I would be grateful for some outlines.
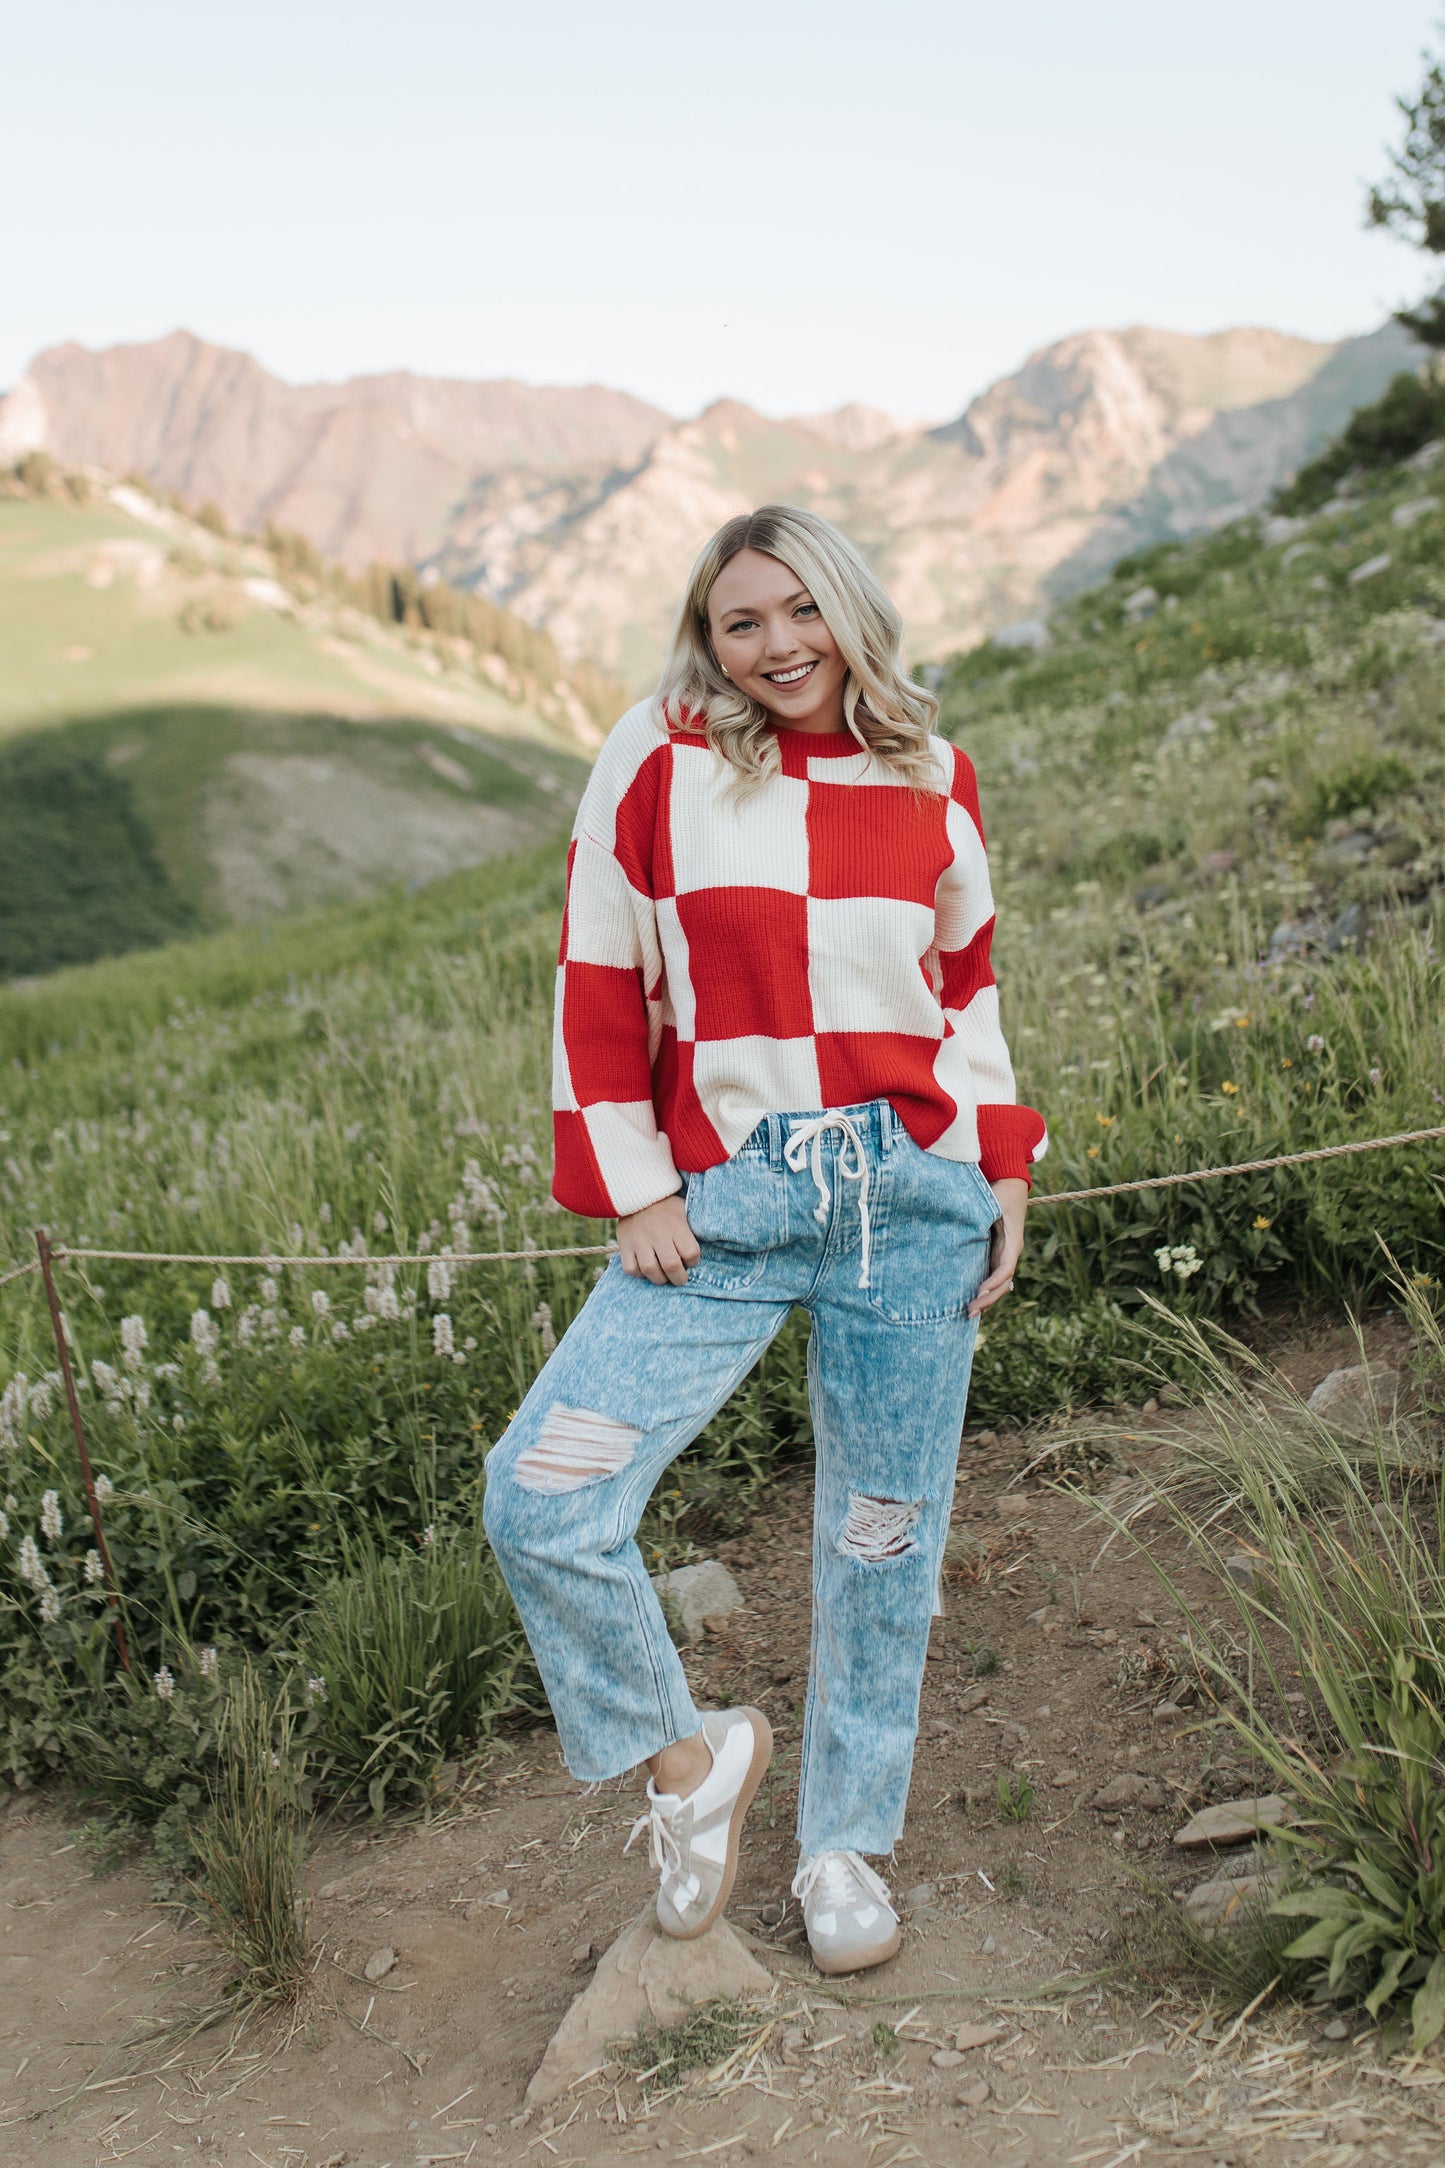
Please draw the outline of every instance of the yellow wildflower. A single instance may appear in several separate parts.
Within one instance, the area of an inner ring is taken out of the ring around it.
[[[1242,1030],[1248,1028],[1250,1024],[1250,1019],[1248,1015],[1240,1015],[1235,1020],[1237,1028]]]
[[[1095,1145],[1091,1145],[1087,1150],[1087,1156],[1091,1159],[1099,1159],[1101,1147]]]
[[[1116,1118],[1106,1115],[1101,1112],[1096,1112],[1096,1121],[1098,1125],[1106,1129],[1114,1125]]]
[[[1272,1224],[1272,1219],[1261,1214],[1256,1216],[1253,1224],[1256,1231],[1266,1231]]]
[[[1238,1095],[1239,1086],[1231,1080],[1225,1080],[1221,1085],[1221,1092],[1228,1096]]]
[[[1282,1068],[1289,1069],[1293,1067],[1293,1063],[1291,1057],[1282,1057],[1281,1064]]]

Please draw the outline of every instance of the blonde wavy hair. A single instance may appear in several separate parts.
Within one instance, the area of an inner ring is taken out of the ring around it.
[[[730,520],[712,536],[693,567],[657,693],[663,716],[675,727],[703,731],[710,747],[734,768],[744,789],[750,789],[781,769],[781,754],[768,712],[723,675],[712,648],[708,612],[710,592],[723,569],[738,553],[749,548],[777,558],[803,582],[847,664],[844,697],[845,724],[862,747],[919,789],[938,788],[938,763],[927,741],[939,708],[934,694],[905,677],[899,659],[902,624],[897,609],[855,548],[836,527],[810,510],[771,503]]]

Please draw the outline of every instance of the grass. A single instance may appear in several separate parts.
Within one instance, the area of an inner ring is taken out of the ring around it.
[[[1445,1793],[1445,1503],[1439,1419],[1445,1396],[1445,1337],[1431,1291],[1406,1281],[1400,1295],[1413,1328],[1420,1407],[1375,1400],[1362,1435],[1343,1434],[1301,1408],[1239,1350],[1211,1351],[1199,1334],[1190,1335],[1206,1384],[1207,1435],[1186,1448],[1186,1480],[1159,1493],[1195,1556],[1212,1570],[1215,1600],[1209,1610],[1190,1603],[1157,1562],[1223,1710],[1222,1721],[1294,1807],[1295,1822],[1271,1839],[1291,1882],[1268,1908],[1282,1978],[1360,2005],[1418,2052],[1445,2031]],[[1225,1525],[1257,1564],[1247,1587],[1227,1574],[1220,1531]],[[1214,1510],[1200,1514],[1204,1485],[1214,1493]]]
[[[642,2085],[655,2092],[666,2091],[682,2082],[692,2071],[705,2070],[716,2080],[730,2064],[751,2055],[764,2045],[782,2019],[799,2013],[762,2012],[757,2005],[735,1998],[717,1998],[704,2003],[675,2025],[658,2027],[645,2023],[630,2041],[615,2043],[611,2050],[618,2063]]]
[[[231,1996],[242,2008],[295,1999],[304,1984],[311,1951],[300,1884],[306,1849],[306,1823],[288,1710],[273,1700],[248,1665],[233,1680],[222,1717],[219,1766],[211,1788],[210,1803],[195,1836],[196,1870],[190,1889],[195,1909],[210,1925],[234,1966]]]

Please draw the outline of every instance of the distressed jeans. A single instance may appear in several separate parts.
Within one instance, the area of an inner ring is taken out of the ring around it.
[[[701,1721],[634,1536],[660,1476],[719,1410],[798,1304],[811,1316],[808,1374],[816,1447],[812,1646],[802,1752],[798,1834],[802,1849],[890,1853],[902,1831],[928,1637],[945,1545],[977,1326],[966,1311],[985,1275],[996,1202],[977,1164],[947,1160],[918,1148],[886,1100],[848,1109],[766,1117],[731,1160],[685,1178],[686,1212],[702,1251],[684,1286],[655,1286],[611,1261],[487,1460],[486,1527],[540,1669],[569,1768],[580,1781],[609,1780],[699,1729]]]

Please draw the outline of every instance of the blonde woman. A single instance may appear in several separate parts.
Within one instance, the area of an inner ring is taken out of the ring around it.
[[[848,540],[816,514],[770,505],[723,526],[695,564],[659,693],[624,715],[604,745],[575,822],[557,987],[554,1195],[575,1213],[617,1219],[618,1251],[488,1459],[487,1527],[540,1667],[570,1770],[590,1783],[646,1763],[649,1834],[663,1931],[690,1938],[717,1919],[732,1891],[742,1821],[771,1755],[771,1731],[755,1708],[699,1714],[633,1536],[652,1488],[748,1373],[797,1303],[811,1316],[809,1375],[816,1448],[813,1645],[800,1771],[798,1895],[816,1965],[834,1975],[883,1962],[899,1948],[900,1924],[870,1855],[890,1855],[901,1832],[978,1317],[1011,1289],[1044,1121],[1017,1102],[989,958],[993,911],[973,770],[965,754],[930,732],[936,701],[901,673],[899,615]]]

